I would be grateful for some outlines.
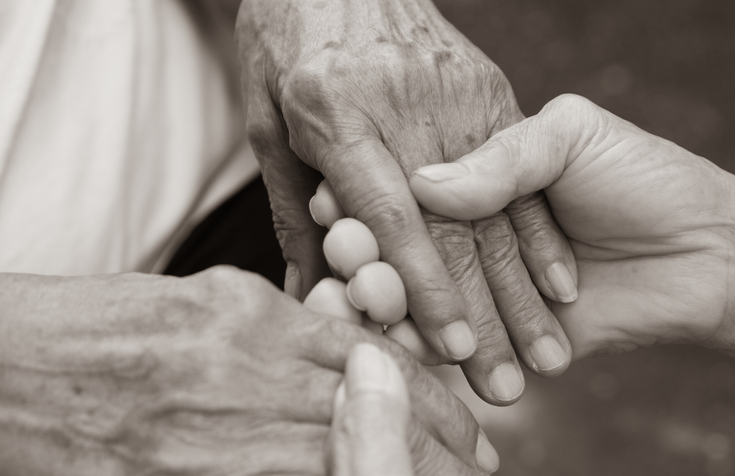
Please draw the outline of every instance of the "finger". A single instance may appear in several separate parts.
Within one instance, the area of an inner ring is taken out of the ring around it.
[[[346,217],[346,215],[339,202],[331,186],[327,180],[323,180],[318,187],[316,193],[309,202],[309,206],[312,217],[315,222],[320,225],[330,229],[335,222]]]
[[[386,325],[396,324],[406,316],[407,306],[405,288],[402,281],[393,267],[386,263],[376,261],[361,266],[354,277],[350,280],[347,286],[347,297],[354,307],[363,311],[375,322]]]
[[[415,416],[432,436],[466,464],[475,465],[478,426],[477,422],[466,406],[445,386],[413,359],[406,349],[391,340],[374,334],[362,328],[350,325],[339,320],[319,318],[315,316],[300,316],[292,332],[298,332],[300,338],[296,343],[300,356],[320,366],[339,371],[344,371],[346,360],[350,350],[357,344],[363,342],[371,343],[390,355],[399,366],[407,384]]]
[[[336,275],[348,280],[355,276],[357,269],[368,263],[376,261],[380,258],[378,243],[370,230],[362,223],[352,218],[344,218],[334,223],[324,239],[323,248],[324,254],[330,267]]]
[[[482,268],[477,252],[473,227],[470,222],[457,222],[426,212],[424,216],[435,244],[439,250],[452,277],[457,283],[467,305],[471,319],[475,322],[478,332],[478,351],[468,359],[463,367],[469,383],[480,397],[489,402],[498,405],[507,405],[518,400],[522,394],[524,387],[522,373],[505,327],[497,310]]]
[[[346,365],[344,398],[335,398],[335,415],[332,428],[333,454],[333,474],[340,476],[367,476],[382,475],[409,476],[413,474],[407,435],[411,412],[407,388],[399,369],[393,360],[371,344],[357,344],[350,353]]]
[[[571,347],[558,321],[545,304],[530,278],[527,270],[519,254],[515,233],[507,216],[501,212],[492,217],[474,222],[475,239],[484,275],[517,354],[531,371],[544,376],[555,376],[563,373],[571,361]]]
[[[452,362],[440,355],[429,345],[423,337],[413,321],[410,317],[407,317],[397,323],[389,326],[385,333],[386,337],[389,337],[403,346],[423,365],[428,366],[436,366]]]
[[[355,308],[350,302],[347,296],[347,286],[342,282],[333,278],[323,278],[311,291],[305,299],[303,304],[308,309],[314,312],[339,318],[357,325],[361,325],[363,316],[361,311]]]
[[[543,192],[538,192],[515,199],[504,210],[509,217],[518,240],[520,254],[536,286],[547,298],[564,303],[573,302],[577,297],[577,271],[576,262],[569,242],[555,221]]]
[[[288,145],[288,133],[282,118],[266,91],[256,90],[263,81],[251,81],[247,114],[247,134],[260,164],[265,184],[268,190],[275,228],[287,267],[284,287],[288,294],[302,300],[317,282],[330,274],[321,249],[326,230],[314,223],[309,212],[308,203],[322,178],[320,174],[306,165],[293,153]]]
[[[411,189],[417,199],[425,208],[441,215],[463,220],[476,219],[489,216],[501,210],[514,199],[545,188],[552,184],[596,136],[604,136],[606,132],[599,108],[587,100],[576,96],[566,95],[551,101],[537,116],[529,118],[499,133],[486,142],[483,146],[454,163],[431,165],[417,170],[410,180]]]
[[[427,230],[418,207],[409,190],[402,170],[382,143],[377,138],[361,138],[361,140],[339,150],[339,157],[334,156],[320,164],[322,171],[333,187],[346,212],[368,226],[379,243],[381,259],[392,265],[400,275],[407,289],[409,311],[429,343],[441,354],[454,360],[464,360],[474,353],[477,343],[473,322],[469,322],[466,307],[460,292],[448,272]]]

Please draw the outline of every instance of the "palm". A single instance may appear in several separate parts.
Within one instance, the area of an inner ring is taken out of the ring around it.
[[[597,350],[624,350],[653,343],[704,340],[716,329],[722,319],[727,290],[727,256],[722,256],[722,240],[728,239],[724,218],[715,213],[722,198],[713,165],[673,145],[638,131],[632,138],[606,137],[603,154],[593,157],[594,148],[590,148],[572,163],[558,181],[546,190],[558,223],[569,237],[578,263],[580,299],[572,305],[555,305],[555,310],[573,343],[577,358]]]

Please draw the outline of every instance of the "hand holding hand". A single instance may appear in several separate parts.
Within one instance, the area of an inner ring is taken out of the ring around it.
[[[698,343],[732,352],[735,347],[734,280],[735,208],[735,185],[732,175],[672,143],[645,132],[578,96],[563,96],[550,102],[539,114],[496,135],[483,146],[455,163],[420,168],[409,182],[419,203],[436,213],[460,220],[474,219],[495,213],[517,196],[544,189],[557,222],[569,238],[577,260],[579,276],[579,299],[571,304],[549,303],[572,343],[576,359],[598,352],[620,351],[657,343],[674,342]]]
[[[430,0],[334,0],[315,3],[291,0],[250,0],[243,3],[239,29],[244,95],[248,100],[248,132],[263,170],[287,267],[287,292],[302,299],[328,271],[319,253],[324,232],[311,221],[307,205],[323,176],[328,179],[345,214],[366,224],[378,240],[381,259],[395,267],[406,286],[410,315],[425,339],[444,361],[459,361],[477,393],[490,402],[507,405],[520,397],[524,386],[516,352],[529,368],[543,375],[558,375],[569,365],[570,346],[558,322],[544,304],[533,282],[549,298],[569,302],[576,296],[576,267],[568,244],[554,222],[542,194],[521,198],[502,212],[474,223],[450,221],[418,209],[405,178],[422,165],[452,161],[475,149],[489,137],[522,118],[507,80],[491,61],[442,18]]]
[[[403,476],[414,476],[408,444],[408,431],[411,412],[409,396],[400,369],[391,357],[370,344],[359,344],[350,352],[345,369],[345,378],[338,388],[335,398],[335,407],[331,433],[331,456],[333,476],[375,476],[380,475]],[[487,473],[495,472],[499,465],[497,455],[483,436],[478,441],[478,460]],[[480,452],[480,445],[486,448]]]

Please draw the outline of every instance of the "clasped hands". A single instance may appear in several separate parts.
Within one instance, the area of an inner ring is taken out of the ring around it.
[[[693,341],[726,350],[732,341],[728,284],[731,280],[731,179],[706,161],[641,131],[579,98],[566,97],[552,102],[540,115],[523,121],[507,81],[493,63],[444,20],[429,1],[311,2],[253,0],[242,5],[239,36],[249,134],[269,190],[275,223],[288,265],[286,290],[302,301],[321,279],[332,274],[321,250],[326,230],[314,222],[308,205],[323,178],[322,197],[337,199],[337,214],[317,219],[326,226],[343,213],[365,224],[377,240],[380,258],[394,268],[404,284],[411,321],[401,324],[409,332],[388,331],[426,360],[459,362],[474,390],[489,403],[510,404],[522,396],[523,379],[518,360],[540,375],[554,376],[564,371],[574,357],[662,342]],[[425,465],[416,472],[433,472]]]

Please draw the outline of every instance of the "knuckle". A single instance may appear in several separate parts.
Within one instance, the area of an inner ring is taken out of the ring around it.
[[[547,221],[552,219],[548,207],[545,194],[542,192],[536,192],[518,198],[509,203],[504,210],[511,220],[513,227],[517,230],[526,225],[541,221]]]
[[[386,238],[393,238],[399,236],[403,236],[405,240],[411,240],[415,231],[416,219],[412,210],[396,193],[386,193],[382,190],[377,189],[368,193],[358,205],[355,211],[355,217],[373,231],[379,243]],[[405,246],[409,242],[396,243],[397,247]]]
[[[511,304],[508,310],[509,315],[506,319],[506,325],[522,332],[523,336],[529,336],[534,335],[546,328],[548,312],[549,312],[540,300],[535,298],[535,296],[524,297]]]
[[[507,354],[510,347],[508,336],[504,323],[499,318],[491,318],[485,317],[477,322],[478,342],[478,348],[475,354],[481,358],[499,354]]]
[[[228,265],[217,265],[204,271],[201,275],[210,294],[217,296],[224,294],[235,296],[243,295],[245,290],[252,295],[262,295],[268,284],[267,280],[258,274],[242,270],[234,266]]]
[[[501,270],[509,266],[518,256],[518,245],[517,238],[508,218],[503,212],[492,217],[481,220],[475,222],[475,239],[477,244],[478,254],[484,269],[496,269]]]
[[[440,254],[450,273],[455,279],[459,276],[464,276],[471,272],[476,258],[476,247],[474,233],[471,222],[439,221],[435,221],[428,219],[427,226],[430,234]]]
[[[588,113],[595,110],[595,105],[589,100],[581,96],[575,94],[567,93],[568,94],[563,94],[551,100],[541,111],[545,113],[551,113],[560,116],[560,118],[571,118],[580,113]]]

